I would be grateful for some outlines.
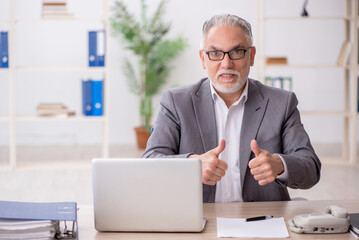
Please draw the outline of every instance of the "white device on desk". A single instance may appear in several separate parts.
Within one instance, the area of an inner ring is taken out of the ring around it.
[[[125,159],[93,159],[92,164],[95,228],[100,231],[130,231],[153,232],[198,232],[202,231],[205,225],[205,220],[203,217],[203,208],[201,162],[199,159],[189,159],[185,158],[179,159],[168,158],[164,159],[139,159],[127,158]]]
[[[331,205],[327,210],[326,213],[318,213],[304,214],[296,216],[288,221],[289,226],[291,231],[298,233],[343,233],[348,231],[349,225],[349,219],[348,214],[346,209],[335,205]]]

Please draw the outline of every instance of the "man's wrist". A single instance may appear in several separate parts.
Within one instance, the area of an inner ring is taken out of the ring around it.
[[[279,157],[281,161],[283,169],[283,171],[282,172],[278,174],[276,178],[281,181],[287,181],[288,177],[288,173],[286,164],[282,156],[278,154],[273,154]]]

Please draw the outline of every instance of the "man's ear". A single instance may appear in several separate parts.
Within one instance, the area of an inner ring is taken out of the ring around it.
[[[203,69],[206,69],[205,61],[204,56],[205,58],[203,51],[204,50],[199,50],[199,55],[202,62],[202,65]]]
[[[250,54],[250,66],[253,66],[254,65],[254,61],[256,52],[256,49],[254,45],[251,49]]]

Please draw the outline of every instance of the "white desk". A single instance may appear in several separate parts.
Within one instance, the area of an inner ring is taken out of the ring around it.
[[[272,215],[275,217],[284,217],[286,222],[292,217],[303,213],[320,212],[324,212],[327,206],[335,204],[346,208],[349,213],[355,212],[359,213],[359,198],[358,200],[301,201],[268,202],[234,203],[222,203],[204,204],[204,215],[207,219],[207,224],[203,232],[199,233],[140,233],[118,232],[112,232],[108,233],[102,232],[97,232],[94,226],[94,216],[92,206],[79,206],[78,216],[79,232],[79,240],[85,239],[87,240],[98,239],[171,239],[204,239],[208,240],[213,239],[217,239],[217,232],[216,217],[244,218],[262,215]],[[340,234],[297,234],[290,231],[287,223],[287,227],[290,235],[290,239],[331,239],[335,240],[348,239],[355,239],[350,233]]]

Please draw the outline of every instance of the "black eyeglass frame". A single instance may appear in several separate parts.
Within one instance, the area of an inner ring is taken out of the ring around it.
[[[226,52],[218,50],[212,51],[207,51],[203,49],[203,52],[207,54],[208,58],[212,61],[222,61],[227,53],[229,57],[232,60],[239,60],[244,58],[247,51],[253,47],[254,46],[251,46],[246,49],[239,49],[239,48],[231,50],[231,51]],[[244,53],[243,52],[243,57],[239,58],[232,58],[230,54],[230,53],[234,51],[243,51]],[[210,55],[209,54],[213,52],[218,52],[223,53],[223,55],[221,59],[211,59]]]

